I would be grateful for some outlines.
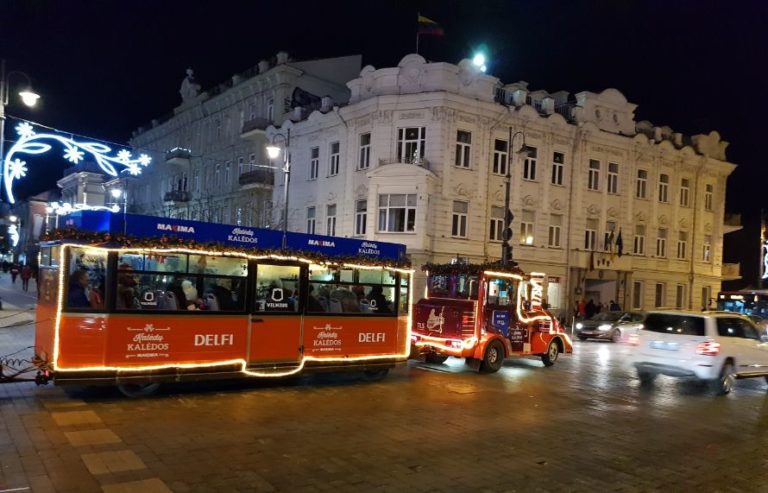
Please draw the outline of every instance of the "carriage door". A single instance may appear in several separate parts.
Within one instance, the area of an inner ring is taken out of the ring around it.
[[[257,263],[253,301],[251,312],[250,365],[256,365],[263,363],[297,363],[301,356],[301,336],[302,326],[299,303],[299,296],[301,267],[296,265]]]

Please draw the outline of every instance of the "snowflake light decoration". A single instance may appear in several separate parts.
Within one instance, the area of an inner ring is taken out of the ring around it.
[[[152,160],[147,154],[141,154],[137,157],[133,157],[130,151],[123,149],[114,154],[109,146],[98,142],[83,142],[52,133],[36,133],[34,127],[28,122],[23,122],[14,127],[19,137],[4,157],[0,155],[0,163],[2,167],[2,177],[5,181],[4,186],[9,203],[16,203],[12,190],[13,182],[26,176],[28,171],[27,162],[14,156],[19,155],[41,155],[51,150],[53,145],[42,141],[52,141],[64,147],[63,158],[72,163],[76,164],[87,159],[93,159],[104,172],[112,176],[118,176],[117,167],[134,176],[140,175],[144,168],[150,164]]]

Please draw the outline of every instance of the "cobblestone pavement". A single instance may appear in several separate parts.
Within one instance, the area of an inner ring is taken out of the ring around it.
[[[31,383],[0,384],[0,491],[166,492],[209,491],[324,492],[613,491],[768,491],[768,392],[764,380],[740,381],[733,395],[718,398],[698,384],[660,377],[653,389],[643,389],[625,362],[627,346],[596,342],[576,343],[574,355],[562,357],[552,369],[535,360],[510,360],[498,374],[478,375],[455,359],[443,365],[410,364],[391,372],[386,379],[372,383],[357,375],[322,375],[277,381],[218,382],[168,385],[154,397],[127,400],[112,389],[36,387]]]

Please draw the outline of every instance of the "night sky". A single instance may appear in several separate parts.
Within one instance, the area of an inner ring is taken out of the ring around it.
[[[430,60],[456,63],[482,46],[490,56],[489,72],[507,83],[526,79],[531,89],[582,91],[615,87],[639,107],[635,116],[689,135],[717,130],[730,144],[727,158],[740,166],[729,179],[726,211],[741,213],[744,230],[726,235],[725,260],[742,262],[743,284],[757,282],[760,208],[768,208],[763,142],[765,126],[759,122],[768,117],[768,72],[765,68],[768,45],[768,1],[647,0],[532,0],[299,2],[251,2],[131,1],[5,0],[0,4],[0,56],[7,60],[8,69],[26,72],[43,98],[40,107],[29,113],[13,102],[7,113],[68,131],[123,143],[134,129],[170,112],[180,101],[178,91],[186,67],[191,66],[203,88],[215,85],[284,49],[297,60],[361,53],[364,63],[380,67],[396,65],[403,55],[414,51],[417,10],[444,26],[444,38],[422,38],[421,54]],[[54,183],[62,163],[55,162],[45,169],[35,168],[28,192],[37,192]]]

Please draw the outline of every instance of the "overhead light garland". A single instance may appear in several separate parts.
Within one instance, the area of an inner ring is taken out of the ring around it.
[[[448,263],[444,264],[428,263],[421,267],[422,271],[427,271],[431,274],[438,274],[442,275],[455,274],[461,274],[478,275],[484,271],[494,271],[522,275],[525,273],[517,267],[517,263],[513,263],[506,267],[502,265],[500,261],[495,262],[488,262],[480,264],[460,263]]]
[[[141,174],[143,168],[149,165],[152,159],[144,153],[135,158],[127,149],[118,150],[114,155],[112,148],[103,143],[78,141],[58,134],[46,132],[42,133],[37,133],[32,125],[25,121],[18,124],[15,128],[19,138],[9,150],[4,158],[1,155],[6,194],[10,203],[14,203],[13,182],[26,176],[28,171],[27,162],[18,156],[25,155],[42,155],[54,148],[52,144],[41,142],[46,140],[61,144],[64,149],[63,158],[74,164],[84,161],[87,156],[93,159],[100,168],[109,175],[118,176],[118,171],[115,166],[125,168],[121,170],[135,176]]]

